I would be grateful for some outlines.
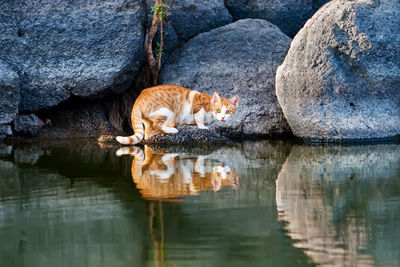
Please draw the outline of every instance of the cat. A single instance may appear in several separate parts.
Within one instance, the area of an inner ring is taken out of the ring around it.
[[[160,85],[143,90],[135,102],[131,115],[132,127],[135,134],[128,137],[117,136],[116,139],[120,144],[136,144],[144,139],[148,139],[155,131],[162,132],[169,134],[177,133],[176,125],[191,124],[197,124],[198,128],[203,129],[209,129],[204,123],[209,123],[215,120],[225,121],[230,119],[234,115],[239,102],[239,97],[236,95],[229,99],[220,97],[218,93],[214,92],[213,96],[183,87],[175,85]]]
[[[239,187],[239,180],[234,169],[213,160],[207,159],[207,156],[201,156],[191,157],[184,154],[172,153],[167,153],[155,150],[146,145],[143,151],[140,147],[122,147],[117,152],[117,156],[126,155],[130,155],[134,156],[132,163],[131,172],[132,178],[144,199],[174,199],[189,195],[197,195],[200,191],[211,190],[216,192],[225,186],[232,186],[236,191]]]

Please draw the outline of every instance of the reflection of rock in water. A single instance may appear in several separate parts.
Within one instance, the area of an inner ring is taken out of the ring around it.
[[[0,161],[0,237],[8,242],[2,242],[0,262],[0,266],[31,266],[57,266],[61,265],[70,266],[75,266],[79,263],[89,266],[115,266],[116,262],[128,266],[141,266],[143,251],[143,241],[146,237],[146,220],[141,214],[145,213],[145,205],[137,201],[126,206],[122,200],[129,199],[131,193],[118,188],[115,184],[111,186],[109,176],[104,179],[88,177],[76,179],[68,178],[55,171],[25,164],[14,163],[8,159]],[[53,165],[60,166],[57,162],[53,161]],[[29,157],[31,151],[26,150]],[[76,157],[76,161],[82,160]]]
[[[305,249],[305,253],[318,265],[329,266],[373,266],[376,259],[366,252],[370,246],[372,232],[370,223],[366,218],[366,213],[369,207],[369,203],[374,197],[385,192],[376,185],[376,180],[384,178],[389,180],[397,177],[400,160],[400,145],[378,145],[374,146],[346,147],[308,147],[294,146],[276,181],[276,198],[279,220],[286,222],[285,227],[292,239],[298,240],[297,247]]]
[[[30,164],[32,165],[36,164],[40,157],[44,154],[44,150],[41,149],[36,146],[30,145],[32,146],[27,146],[17,147],[14,151],[14,158],[15,162],[20,163]]]
[[[0,145],[0,157],[5,156],[11,155],[12,150],[12,146]]]
[[[129,154],[134,156],[131,173],[133,179],[141,193],[143,198],[152,199],[176,198],[196,194],[201,191],[208,190],[218,191],[224,186],[230,185],[237,189],[239,184],[235,169],[212,160],[208,160],[205,156],[192,156],[176,153],[167,153],[154,150],[146,145],[144,151],[137,147],[123,147],[117,153],[118,155]]]

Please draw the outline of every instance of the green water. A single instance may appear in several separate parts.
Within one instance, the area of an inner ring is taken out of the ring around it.
[[[0,146],[0,266],[250,266],[400,266],[400,155],[400,144],[385,144],[354,146],[309,146],[280,141],[246,142],[229,147],[149,149],[121,150],[116,154],[118,147],[100,147],[97,143],[88,141],[83,143],[48,145],[36,145]]]

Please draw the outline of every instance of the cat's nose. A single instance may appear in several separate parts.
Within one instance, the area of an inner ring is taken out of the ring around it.
[[[221,120],[224,120],[224,117],[222,117]]]

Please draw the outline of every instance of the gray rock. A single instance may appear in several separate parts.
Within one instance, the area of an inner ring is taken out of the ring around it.
[[[165,30],[166,30],[167,34],[165,38],[164,48],[163,49],[162,62],[163,64],[167,61],[169,56],[173,51],[175,49],[180,45],[180,41],[178,36],[177,35],[175,30],[172,25],[168,25]],[[159,38],[159,32],[156,36],[156,38]]]
[[[18,112],[18,108],[20,100],[20,83],[18,75],[11,69],[9,65],[4,62],[0,60],[0,135],[12,135],[11,129],[9,125],[15,118]]]
[[[180,39],[186,40],[200,33],[209,31],[232,22],[232,17],[229,13],[224,4],[224,0],[208,0],[204,1],[192,0],[175,0],[173,3],[173,7],[170,11],[171,15],[169,19],[176,32]]]
[[[44,125],[43,121],[40,120],[36,115],[32,114],[28,115],[21,115],[15,120],[14,121],[14,133],[19,136],[23,136],[30,137],[36,136],[41,127],[45,126]]]
[[[20,83],[18,75],[11,69],[9,65],[4,62],[0,60],[0,124],[10,123],[15,118],[18,111],[18,107],[20,99]]]
[[[265,19],[276,25],[285,33],[290,37],[294,37],[298,31],[302,28],[306,21],[324,4],[331,0],[254,0],[250,1],[246,0],[225,0],[225,4],[232,15],[235,19],[254,18]]]
[[[295,136],[321,141],[335,141],[359,139],[384,138],[392,137],[400,134],[400,27],[400,3],[393,1],[346,1],[342,0],[328,3],[310,19],[294,39],[285,61],[277,71],[276,86],[277,96]]]
[[[173,1],[169,11],[170,15],[166,17],[166,22],[164,25],[164,33],[165,31],[163,54],[162,60],[163,64],[167,61],[171,52],[180,45],[182,41],[186,41],[192,37],[200,33],[209,31],[232,22],[232,17],[224,5],[224,0],[219,0],[197,1],[191,0],[179,0]],[[147,26],[149,29],[153,18],[151,11],[151,7],[155,5],[153,0],[146,0],[148,16],[148,24]],[[153,42],[153,47],[156,51],[156,43],[160,41],[160,36],[158,31]]]
[[[163,67],[160,74],[160,83],[165,84],[175,84],[211,94],[216,90],[224,97],[231,97],[237,93],[240,97],[238,110],[231,121],[215,123],[212,128],[226,136],[255,135],[266,135],[286,132],[290,131],[276,98],[275,91],[275,75],[276,69],[283,61],[289,47],[291,39],[284,34],[275,26],[265,20],[251,19],[245,19],[205,33],[199,34],[171,54],[169,60]]]
[[[144,34],[143,24],[146,14],[143,2],[139,0],[95,1],[83,0],[66,1],[60,0],[47,0],[41,1],[25,0],[23,1],[1,1],[0,6],[0,58],[10,64],[20,77],[22,89],[21,103],[20,107],[22,111],[33,111],[54,106],[67,99],[71,96],[90,97],[99,97],[111,93],[118,93],[124,91],[131,83],[144,58],[143,50]]]
[[[104,104],[99,100],[97,101],[92,101],[89,103],[74,103],[74,105],[62,105],[48,112],[41,114],[41,117],[45,120],[48,127],[43,128],[40,132],[38,138],[43,140],[66,139],[73,139],[85,137],[97,137],[102,134],[119,134],[111,124],[107,115],[107,110]]]
[[[7,136],[11,136],[13,133],[10,125],[8,124],[0,124],[0,137],[1,135],[0,141],[4,141],[5,137]]]
[[[209,31],[232,22],[232,18],[225,6],[223,0],[208,0],[204,1],[190,0],[174,0],[169,11],[170,15],[166,19],[166,23],[167,31],[173,35],[166,38],[168,40],[173,44],[176,43],[175,35],[176,33],[180,41],[185,41],[200,33]],[[148,13],[150,14],[148,21],[150,25],[152,19],[151,8],[154,4],[154,0],[146,0]]]
[[[161,135],[157,135],[147,140],[142,141],[143,144],[160,145],[199,145],[222,144],[230,144],[233,142],[229,139],[214,132],[210,130],[200,129],[195,126],[186,125],[182,126],[178,126],[177,128],[179,132],[175,134]]]

